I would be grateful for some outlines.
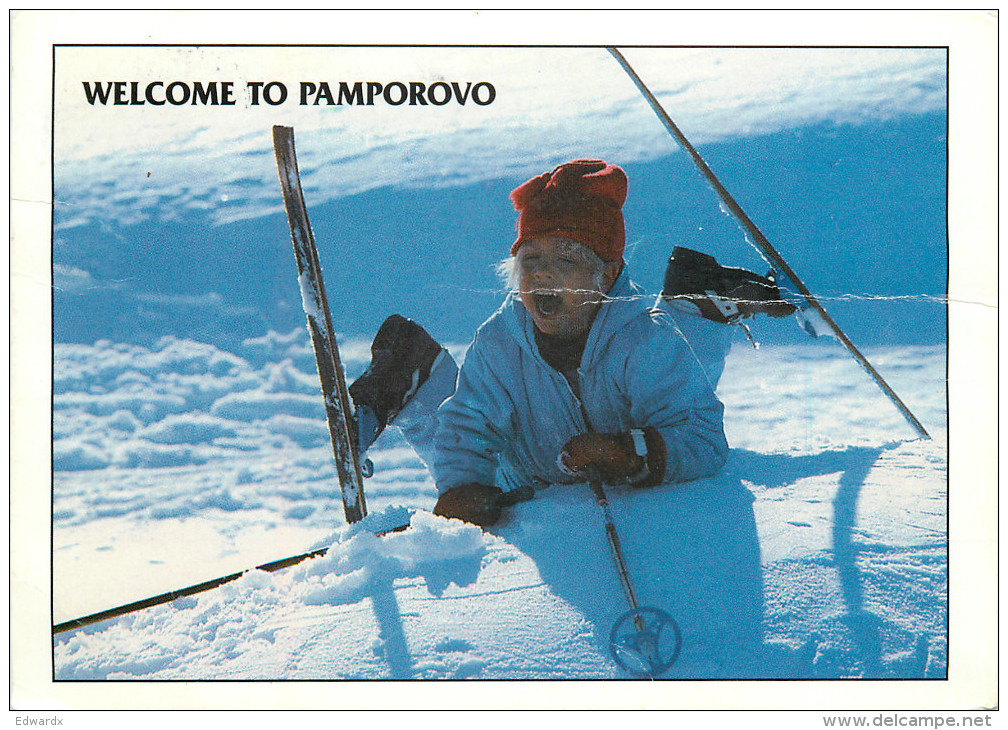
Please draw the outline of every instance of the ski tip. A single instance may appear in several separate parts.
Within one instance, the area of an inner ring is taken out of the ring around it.
[[[274,125],[272,128],[272,134],[275,146],[279,142],[293,141],[293,127],[290,127],[282,125]]]

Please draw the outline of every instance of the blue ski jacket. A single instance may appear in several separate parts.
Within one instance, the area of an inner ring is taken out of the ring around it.
[[[558,469],[557,456],[570,438],[588,431],[615,433],[653,425],[665,440],[667,455],[665,482],[681,482],[712,475],[724,465],[728,449],[723,427],[723,406],[714,393],[715,380],[710,380],[676,322],[665,310],[651,306],[623,270],[593,322],[577,373],[580,399],[564,377],[542,359],[535,341],[533,321],[514,292],[478,330],[460,369],[456,391],[439,408],[432,470],[439,492],[472,482],[498,486],[504,489],[578,481]]]

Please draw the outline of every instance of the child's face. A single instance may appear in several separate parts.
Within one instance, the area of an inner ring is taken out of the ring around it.
[[[520,299],[537,327],[543,333],[569,339],[582,335],[590,328],[603,296],[611,287],[618,273],[618,264],[607,264],[599,282],[593,274],[591,265],[570,251],[570,246],[579,244],[560,237],[551,236],[532,239],[522,244],[517,253],[517,262]]]

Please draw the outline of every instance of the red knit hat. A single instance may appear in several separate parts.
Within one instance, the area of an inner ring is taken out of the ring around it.
[[[519,213],[517,226],[518,236],[511,249],[511,255],[515,255],[524,242],[536,236],[553,233],[576,241],[590,248],[606,262],[622,260],[625,243],[625,230],[621,208],[626,198],[628,186],[627,176],[620,167],[597,160],[576,160],[559,166],[552,171],[531,179],[511,192],[510,197]]]

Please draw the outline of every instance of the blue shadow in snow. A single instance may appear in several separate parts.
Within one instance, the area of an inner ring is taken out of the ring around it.
[[[888,628],[884,619],[866,608],[864,581],[857,562],[862,549],[855,540],[858,499],[870,471],[883,453],[898,446],[898,441],[879,447],[849,447],[841,451],[828,451],[802,456],[764,454],[743,450],[733,450],[729,470],[735,474],[744,474],[748,481],[770,488],[781,488],[807,477],[839,473],[838,488],[833,500],[832,554],[847,612],[842,621],[857,652],[863,678],[924,678],[929,652],[927,635],[917,635],[910,650],[897,658],[883,658],[883,635]]]
[[[737,479],[708,479],[685,485],[667,485],[645,490],[611,487],[607,490],[630,573],[641,606],[660,608],[674,617],[682,630],[683,648],[678,662],[663,676],[670,678],[720,678],[753,676],[754,666],[741,667],[734,657],[741,652],[750,656],[762,641],[763,584],[752,496]],[[554,486],[527,505],[518,505],[499,530],[502,536],[531,558],[552,593],[578,610],[592,626],[597,650],[609,657],[609,634],[613,625],[629,607],[618,581],[616,565],[610,556],[601,513],[586,485]],[[526,510],[545,510],[548,523],[525,529],[521,513]],[[583,570],[572,571],[572,566],[584,566]],[[564,490],[555,499],[554,490]],[[624,676],[614,667],[615,676]]]
[[[873,465],[891,445],[876,448],[860,447],[805,456],[773,455],[737,450],[725,471],[713,478],[680,485],[666,485],[648,490],[609,487],[608,494],[640,604],[663,609],[675,618],[683,631],[683,650],[678,662],[662,677],[670,679],[755,679],[824,677],[829,667],[814,667],[819,637],[811,636],[797,649],[763,643],[764,582],[752,495],[739,478],[775,489],[812,476],[840,473],[840,483],[834,502],[833,555],[848,612],[843,620],[865,677],[924,677],[928,643],[921,637],[900,666],[882,658],[881,619],[865,610],[864,588],[857,564],[859,549],[854,540],[858,496]],[[592,624],[598,650],[608,656],[610,628],[628,607],[604,535],[602,516],[585,485],[551,487],[528,505],[518,505],[499,528],[500,534],[534,560],[542,578],[554,594],[574,607]],[[548,510],[549,525],[523,528],[521,512],[527,509]],[[584,570],[572,571],[571,565],[584,566]]]

